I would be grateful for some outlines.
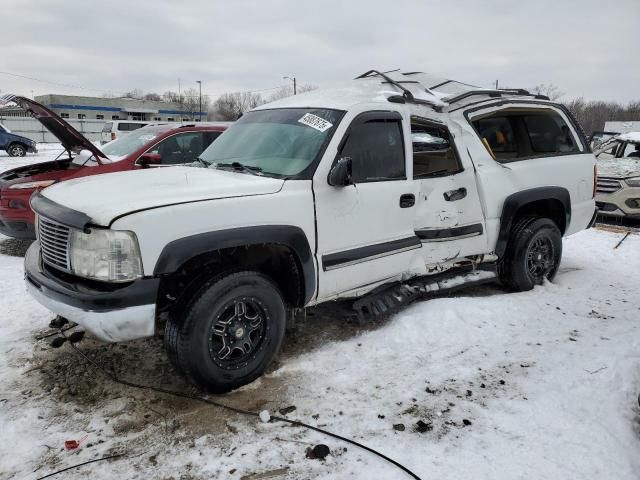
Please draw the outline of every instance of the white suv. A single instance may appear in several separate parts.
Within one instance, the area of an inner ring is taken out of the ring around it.
[[[247,113],[203,153],[197,164],[89,177],[52,186],[33,197],[31,206],[38,214],[39,239],[26,254],[26,283],[31,294],[50,310],[77,323],[105,341],[123,341],[152,335],[165,323],[165,344],[172,361],[195,383],[212,392],[227,391],[256,379],[279,351],[289,312],[333,299],[352,297],[360,313],[380,313],[434,291],[447,291],[467,283],[499,280],[510,289],[523,291],[554,277],[561,261],[562,237],[589,227],[595,217],[594,192],[594,159],[580,130],[565,107],[521,90],[478,90],[418,73],[383,74],[370,70],[346,88],[312,92],[284,99]]]

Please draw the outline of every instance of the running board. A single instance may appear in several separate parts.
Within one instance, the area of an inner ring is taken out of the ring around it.
[[[379,288],[354,302],[352,307],[356,312],[359,320],[362,324],[367,318],[376,317],[395,312],[417,300],[429,298],[438,295],[452,293],[467,287],[494,282],[497,278],[497,268],[495,264],[486,264],[474,269],[469,267],[459,268],[439,274],[424,276],[406,282],[393,284]]]

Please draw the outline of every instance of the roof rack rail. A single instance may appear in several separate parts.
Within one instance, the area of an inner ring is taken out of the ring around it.
[[[370,77],[374,75],[378,75],[384,79],[386,83],[392,84],[403,92],[402,96],[392,96],[388,98],[388,101],[395,103],[403,103],[407,102],[431,106],[434,110],[438,111],[442,108],[436,103],[421,99],[416,99],[411,91],[404,87],[401,83],[420,83],[413,81],[398,81],[394,80],[385,74],[376,70],[370,70],[354,78],[356,80]]]
[[[492,90],[483,89],[479,90],[474,90],[463,93],[453,97],[444,99],[447,103],[451,104],[472,96],[485,95],[492,97],[501,97],[504,95],[531,96],[537,99],[546,100],[550,100],[548,96],[537,94],[533,94],[523,89],[510,89]]]

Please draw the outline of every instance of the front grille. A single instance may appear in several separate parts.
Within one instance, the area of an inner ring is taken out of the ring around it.
[[[38,236],[40,243],[43,262],[55,268],[70,271],[69,252],[69,245],[71,229],[66,226],[46,218],[38,216]]]
[[[616,179],[607,177],[600,177],[600,175],[597,179],[596,190],[599,193],[613,193],[623,188],[620,181]]]

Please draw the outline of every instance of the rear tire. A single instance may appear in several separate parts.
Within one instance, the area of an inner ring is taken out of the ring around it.
[[[17,143],[13,143],[8,147],[7,152],[11,157],[22,157],[26,156],[27,151],[25,146],[21,144]]]
[[[262,374],[279,351],[284,337],[286,325],[286,310],[283,298],[277,286],[265,275],[251,270],[217,276],[205,284],[194,297],[184,310],[181,324],[169,319],[165,328],[165,345],[170,359],[192,382],[204,390],[214,393],[224,393],[251,382]]]
[[[516,222],[512,230],[505,253],[498,263],[498,270],[500,281],[508,288],[513,291],[525,291],[530,290],[536,285],[540,285],[546,280],[552,281],[558,270],[562,255],[562,237],[558,226],[549,218],[524,217]]]

